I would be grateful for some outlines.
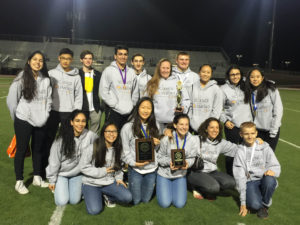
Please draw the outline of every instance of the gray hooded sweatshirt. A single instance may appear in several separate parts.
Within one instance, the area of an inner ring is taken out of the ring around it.
[[[138,75],[137,76],[137,81],[138,85],[139,97],[140,98],[144,97],[146,94],[145,94],[147,86],[148,81],[152,78],[148,73],[147,75],[147,71],[145,69]]]
[[[220,120],[224,123],[227,121],[231,121],[238,129],[243,122],[252,121],[252,117],[250,108],[249,104],[245,104],[244,101],[244,92],[241,90],[239,86],[232,85],[227,79],[225,84],[221,86],[221,88],[223,95],[223,110],[221,114]]]
[[[257,105],[256,115],[254,121],[258,129],[269,131],[270,135],[270,137],[274,137],[277,135],[279,127],[281,126],[281,121],[283,114],[283,107],[280,95],[278,89],[275,89],[275,92],[268,88],[268,94],[263,100],[258,103],[256,103]],[[254,93],[255,95],[255,100],[256,98],[256,92],[257,94],[256,90]]]
[[[237,187],[240,194],[240,200],[242,205],[246,205],[246,183],[250,181],[260,180],[263,178],[264,174],[267,170],[272,170],[275,174],[275,178],[279,177],[281,171],[281,167],[273,151],[267,142],[262,143],[260,146],[256,140],[256,146],[254,150],[254,156],[253,154],[251,165],[250,164],[253,147],[246,147],[244,144],[239,146],[237,153],[234,159],[233,166],[233,172]]]
[[[84,184],[92,186],[105,186],[109,185],[113,183],[117,180],[123,180],[123,174],[122,170],[117,171],[110,173],[106,173],[106,168],[115,166],[114,165],[115,157],[115,151],[113,147],[107,149],[106,154],[104,167],[98,168],[100,167],[95,167],[95,161],[93,158],[93,145],[91,145],[83,152],[80,164],[81,171],[83,175],[82,182]]]
[[[206,141],[200,143],[200,151],[197,152],[197,156],[201,156],[204,162],[204,167],[202,171],[202,172],[209,173],[217,170],[218,169],[217,165],[217,161],[220,154],[223,154],[227,156],[234,157],[238,148],[238,146],[237,145],[223,139],[222,138],[221,142],[213,141],[207,138]]]
[[[55,184],[58,176],[69,177],[77,176],[80,172],[80,167],[79,163],[82,153],[87,150],[87,147],[93,143],[98,137],[94,132],[85,129],[79,137],[74,137],[75,143],[75,155],[71,158],[66,158],[62,153],[62,139],[60,138],[55,140],[51,147],[49,159],[48,161],[49,163],[46,169],[47,178],[51,184]]]
[[[31,101],[27,101],[22,95],[23,85],[23,81],[22,77],[23,75],[23,71],[18,74],[18,75],[14,80],[9,89],[9,92],[7,98],[7,105],[10,112],[11,117],[14,121],[15,116],[19,119],[23,120],[35,127],[42,127],[46,122],[49,116],[49,113],[51,109],[52,99],[51,97],[52,89],[50,85],[50,79],[42,76],[43,75],[39,72],[36,82],[36,95]]]
[[[137,101],[139,97],[137,82],[137,77],[133,69],[126,65],[126,82],[124,87],[122,78],[116,61],[113,61],[110,66],[106,67],[102,74],[100,82],[99,94],[107,105],[115,111],[121,114],[121,115],[125,115],[129,114],[132,110],[134,105]],[[125,77],[125,72],[122,72],[123,76]]]
[[[173,121],[176,105],[177,107],[177,83],[179,80],[179,78],[175,76],[172,75],[166,79],[162,78],[161,78],[159,82],[159,86],[157,92],[154,94],[153,99],[154,106],[155,110],[155,114],[156,120],[160,123],[169,123]],[[190,105],[190,102],[188,94],[185,88],[182,88],[182,97],[181,104],[184,108],[184,113],[187,113]]]
[[[201,88],[200,81],[193,84],[191,89],[189,89],[189,95],[191,103],[191,108],[189,111],[189,116],[191,119],[191,126],[196,132],[199,127],[207,118],[212,117],[219,119],[222,111],[223,98],[222,93],[215,80],[210,80],[205,86]]]
[[[155,158],[155,162],[152,162],[142,167],[135,167],[136,160],[135,141],[138,138],[133,134],[132,130],[133,122],[128,122],[122,127],[121,134],[123,150],[122,159],[125,163],[132,167],[133,167],[133,169],[142,174],[150,173],[155,171],[157,167],[157,156],[156,151],[154,152]],[[146,124],[142,124],[142,125],[145,131],[146,129]],[[160,146],[156,146],[155,149],[157,150]],[[159,131],[159,126],[157,123],[157,127]]]
[[[179,66],[173,66],[172,69],[172,75],[174,75],[178,77],[183,83],[183,87],[187,89],[191,88],[192,84],[199,81],[200,80],[200,76],[196,73],[190,70],[190,68],[189,67],[186,71],[182,71],[177,67]]]
[[[177,149],[177,146],[175,136],[175,131],[173,131],[173,139],[170,140],[169,137],[166,136],[161,139],[160,146],[157,157],[159,168],[158,166],[158,171],[157,173],[161,176],[167,178],[178,178],[186,176],[187,170],[185,170],[179,169],[172,172],[170,168],[171,158],[171,150],[173,149]],[[199,137],[195,136],[188,132],[186,138],[186,143],[184,148],[185,150],[185,157],[188,164],[188,168],[190,168],[194,163],[194,162],[196,155],[200,148]],[[183,146],[184,140],[181,140],[178,136],[178,144],[181,148],[182,144]]]
[[[52,97],[53,101],[52,110],[59,112],[71,112],[76,109],[81,110],[83,102],[83,91],[81,81],[79,74],[79,70],[77,68],[73,68],[68,72],[64,71],[60,64],[56,68],[49,71],[49,75],[51,80],[52,88]]]

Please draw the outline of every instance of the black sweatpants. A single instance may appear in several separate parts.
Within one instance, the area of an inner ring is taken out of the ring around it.
[[[270,135],[269,131],[266,131],[258,129],[257,128],[258,132],[258,137],[259,137],[269,144],[273,151],[275,152],[276,147],[279,139],[280,132],[280,128],[279,127],[277,135],[273,138],[270,137]]]
[[[21,120],[15,117],[14,126],[16,137],[17,150],[15,155],[14,164],[15,172],[16,176],[16,180],[23,180],[24,161],[26,152],[29,145],[30,139],[31,137],[31,148],[32,154],[33,170],[33,174],[41,176],[43,172],[42,162],[43,154],[43,150],[42,146],[44,141],[45,135],[45,127],[35,127],[28,123],[27,121]]]
[[[105,111],[105,122],[109,122],[108,121],[115,124],[117,126],[120,131],[123,126],[128,120],[128,118],[130,114],[124,115],[121,114],[115,111],[107,105],[106,104]]]

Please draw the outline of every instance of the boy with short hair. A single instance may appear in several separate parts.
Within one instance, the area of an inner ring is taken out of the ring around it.
[[[246,216],[247,212],[247,208],[257,211],[257,217],[265,219],[268,217],[268,209],[272,203],[272,196],[278,184],[276,178],[280,176],[281,169],[280,165],[274,153],[269,144],[265,142],[262,144],[258,145],[256,140],[257,134],[257,130],[255,124],[252,122],[245,122],[241,124],[240,130],[240,134],[243,139],[243,144],[238,146],[239,148],[234,159],[233,168],[234,179],[236,180],[237,188],[240,194],[240,203],[241,201],[240,212],[240,216]]]

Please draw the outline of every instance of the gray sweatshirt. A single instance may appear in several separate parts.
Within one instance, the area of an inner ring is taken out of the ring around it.
[[[283,114],[283,107],[280,95],[278,90],[277,88],[274,92],[270,89],[269,88],[268,93],[268,94],[261,102],[257,103],[256,102],[257,106],[256,115],[254,121],[254,122],[259,130],[260,129],[265,130],[270,132],[270,137],[274,137],[277,135],[279,127],[281,126],[281,121]],[[256,90],[254,93],[256,97]]]
[[[155,162],[152,162],[142,167],[135,167],[136,160],[135,141],[138,137],[134,136],[132,130],[133,122],[128,122],[122,127],[121,134],[123,150],[122,159],[125,163],[132,167],[133,167],[133,169],[142,174],[144,174],[152,172],[157,168],[157,156],[156,151],[154,153],[155,157]],[[144,129],[145,131],[146,129],[146,124],[142,124]],[[160,147],[156,146],[156,150]],[[159,129],[159,125],[157,124],[158,129]]]
[[[55,140],[51,147],[49,159],[48,161],[49,163],[46,169],[47,178],[51,184],[55,184],[58,176],[69,177],[77,176],[80,172],[80,168],[79,163],[82,153],[86,151],[87,147],[93,143],[98,137],[94,132],[85,129],[79,137],[74,137],[75,143],[75,155],[70,159],[65,157],[62,153],[62,139],[60,138]]]
[[[241,87],[231,84],[227,79],[225,84],[221,86],[221,88],[223,95],[223,110],[221,114],[220,120],[224,123],[227,121],[231,121],[238,129],[243,122],[252,121],[252,117],[250,108],[249,104],[245,104],[244,101],[244,92],[239,88]]]
[[[159,86],[157,91],[153,97],[153,101],[155,110],[155,114],[156,120],[160,123],[169,123],[173,121],[176,105],[177,107],[177,83],[179,80],[179,78],[175,76],[172,75],[166,79],[162,78],[161,78],[159,82]],[[190,102],[188,94],[185,88],[182,88],[182,97],[181,104],[184,108],[184,113],[187,113],[190,105]]]
[[[202,171],[202,172],[209,173],[214,171],[218,169],[217,165],[217,161],[220,154],[223,154],[227,156],[234,157],[238,148],[238,146],[237,145],[223,139],[219,143],[216,141],[212,141],[208,139],[207,140],[201,143],[200,146],[200,151],[197,152],[197,156],[201,156],[204,162],[204,167]]]
[[[148,81],[152,78],[148,73],[147,75],[147,71],[145,69],[138,75],[137,76],[137,81],[138,85],[139,97],[140,98],[144,97],[146,94],[146,89]]]
[[[222,93],[215,80],[210,80],[203,89],[201,86],[200,81],[193,84],[191,89],[189,89],[189,93],[191,104],[191,108],[189,111],[189,116],[191,119],[190,123],[192,128],[197,131],[199,127],[207,118],[212,117],[219,119],[222,111]]]
[[[190,70],[190,68],[189,68],[185,71],[181,71],[177,66],[173,66],[172,69],[172,75],[174,75],[178,77],[183,83],[183,87],[187,89],[187,90],[191,88],[192,84],[199,81],[200,80],[200,76],[196,73]]]
[[[239,147],[233,163],[233,172],[237,187],[237,189],[240,193],[240,197],[241,205],[246,205],[246,183],[250,181],[261,180],[267,170],[271,170],[275,173],[275,177],[279,177],[281,171],[281,167],[273,151],[269,145],[265,142],[259,146],[256,140],[256,146],[251,165],[249,165],[251,160],[252,150],[253,147],[247,147],[245,152],[245,145],[239,145]]]
[[[159,168],[158,166],[158,171],[157,173],[161,176],[167,178],[177,178],[186,176],[187,170],[178,169],[173,172],[170,168],[171,158],[171,149],[177,149],[177,146],[175,136],[175,131],[173,131],[173,139],[170,140],[169,137],[166,136],[161,139],[160,146],[157,157]],[[186,159],[189,168],[193,165],[196,155],[200,148],[199,137],[195,136],[188,132],[187,134],[185,148],[184,146]],[[184,139],[182,140],[178,137],[178,143],[180,147],[183,145]]]
[[[60,64],[56,68],[49,71],[49,75],[51,80],[52,88],[52,97],[53,101],[52,110],[59,112],[71,112],[76,109],[82,110],[83,98],[83,91],[81,81],[79,74],[79,70],[77,68],[73,68],[68,72],[64,71]]]
[[[23,71],[18,74],[18,76],[14,80],[9,89],[9,92],[7,98],[7,105],[10,112],[11,117],[14,121],[15,116],[19,119],[23,120],[35,127],[42,127],[46,122],[49,116],[49,113],[51,109],[52,99],[51,97],[52,89],[50,85],[50,79],[43,77],[41,73],[39,72],[36,82],[36,95],[31,101],[27,101],[22,95],[23,85],[23,81],[22,77],[23,75]]]
[[[105,160],[106,162],[104,166],[100,168],[96,167],[95,166],[95,160],[93,160],[93,144],[90,144],[83,152],[82,157],[80,161],[80,166],[82,174],[83,174],[82,183],[87,185],[96,186],[104,186],[109,185],[113,183],[117,180],[123,180],[123,174],[122,170],[116,171],[112,173],[108,173],[106,172],[106,168],[115,166],[114,165],[115,158],[115,151],[113,147],[107,149]]]
[[[134,105],[137,101],[139,97],[137,82],[137,77],[133,69],[127,66],[126,67],[127,72],[126,73],[126,82],[125,87],[116,61],[113,61],[110,66],[106,67],[102,74],[100,82],[99,94],[107,105],[115,111],[123,115],[129,114],[133,108]],[[125,70],[122,75],[125,77]]]

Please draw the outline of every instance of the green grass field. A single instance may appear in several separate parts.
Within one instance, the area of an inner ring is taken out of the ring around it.
[[[273,204],[269,211],[270,215],[267,220],[259,220],[254,213],[243,218],[238,215],[239,209],[237,204],[233,197],[218,197],[216,201],[211,202],[206,200],[197,200],[193,198],[191,193],[188,193],[188,198],[186,206],[182,209],[178,209],[174,207],[163,209],[159,207],[155,198],[148,204],[142,204],[132,207],[126,207],[118,205],[114,209],[107,208],[99,215],[95,216],[87,215],[83,201],[77,205],[68,205],[65,209],[61,224],[66,225],[74,224],[128,225],[180,225],[199,224],[208,225],[212,224],[225,225],[258,225],[262,224],[283,225],[295,225],[300,224],[300,216],[298,213],[300,209],[300,182],[298,173],[300,170],[299,158],[300,160],[300,149],[279,141],[276,152],[276,154],[282,166],[282,172],[279,181],[279,186],[273,197]],[[15,178],[13,166],[13,160],[8,158],[6,154],[6,149],[14,133],[13,128],[13,124],[6,105],[6,97],[12,78],[0,78],[0,175],[1,179],[0,184],[0,225],[44,225],[48,223],[56,207],[54,203],[53,194],[47,189],[42,189],[31,185],[32,179],[32,166],[30,158],[25,159],[24,180],[29,188],[30,194],[23,196],[19,195],[14,189],[15,182]],[[285,107],[281,130],[280,138],[296,145],[300,147],[300,141],[299,137],[300,131],[300,91],[290,90],[280,90],[281,96]],[[221,169],[223,164],[221,157],[220,162]]]

